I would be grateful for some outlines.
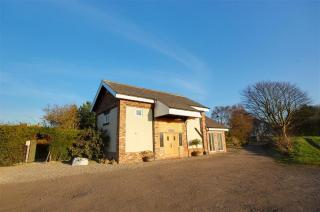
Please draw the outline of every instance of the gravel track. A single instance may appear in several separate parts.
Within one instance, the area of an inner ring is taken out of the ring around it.
[[[0,168],[0,211],[320,211],[320,167],[287,165],[277,163],[259,151],[255,152],[251,149],[213,156],[179,160],[158,161],[147,163],[124,165],[103,165],[95,164],[85,167],[72,167],[68,165],[59,163],[37,164],[4,168]]]

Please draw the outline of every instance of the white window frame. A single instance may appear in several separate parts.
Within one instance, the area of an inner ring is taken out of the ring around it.
[[[224,147],[222,134],[223,133],[219,132],[217,134],[217,139],[218,151],[224,151]],[[221,146],[221,150],[220,148]]]
[[[208,133],[209,139],[210,152],[216,152],[217,150],[216,146],[215,145],[215,137],[214,139],[215,135],[213,132],[210,132]],[[212,149],[213,147],[213,151]]]
[[[105,115],[105,121],[104,125],[108,125],[110,122],[110,112],[106,112],[104,113]]]
[[[139,109],[141,108],[138,109],[137,108],[135,112],[136,116],[141,117],[143,117],[143,109]],[[140,112],[140,114],[137,113]]]

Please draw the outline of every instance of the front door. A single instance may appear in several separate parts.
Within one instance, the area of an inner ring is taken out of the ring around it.
[[[165,150],[165,154],[168,156],[178,156],[179,154],[179,134],[177,133],[164,133],[164,140],[165,140],[164,144]]]

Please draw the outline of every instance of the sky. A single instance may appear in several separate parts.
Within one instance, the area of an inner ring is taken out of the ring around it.
[[[0,123],[16,123],[20,122],[35,123],[41,121],[43,110],[48,105],[81,104],[86,101],[92,101],[102,78],[118,82],[185,95],[209,107],[229,105],[241,103],[241,91],[256,82],[268,80],[292,82],[310,95],[313,104],[320,104],[320,1],[270,0],[180,1],[175,0],[74,1],[52,0],[34,1],[20,0],[0,0]]]

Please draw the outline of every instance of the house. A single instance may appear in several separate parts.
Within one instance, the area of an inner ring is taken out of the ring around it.
[[[205,116],[205,112],[209,112],[209,108],[183,96],[154,90],[137,87],[113,82],[106,80],[102,80],[93,102],[92,110],[96,115],[98,129],[107,133],[110,139],[106,151],[106,155],[109,159],[113,158],[120,163],[141,161],[140,152],[149,150],[153,152],[156,159],[188,157],[194,149],[205,153],[226,152],[225,135],[226,127]],[[197,146],[190,145],[190,140],[199,139],[202,143]]]

